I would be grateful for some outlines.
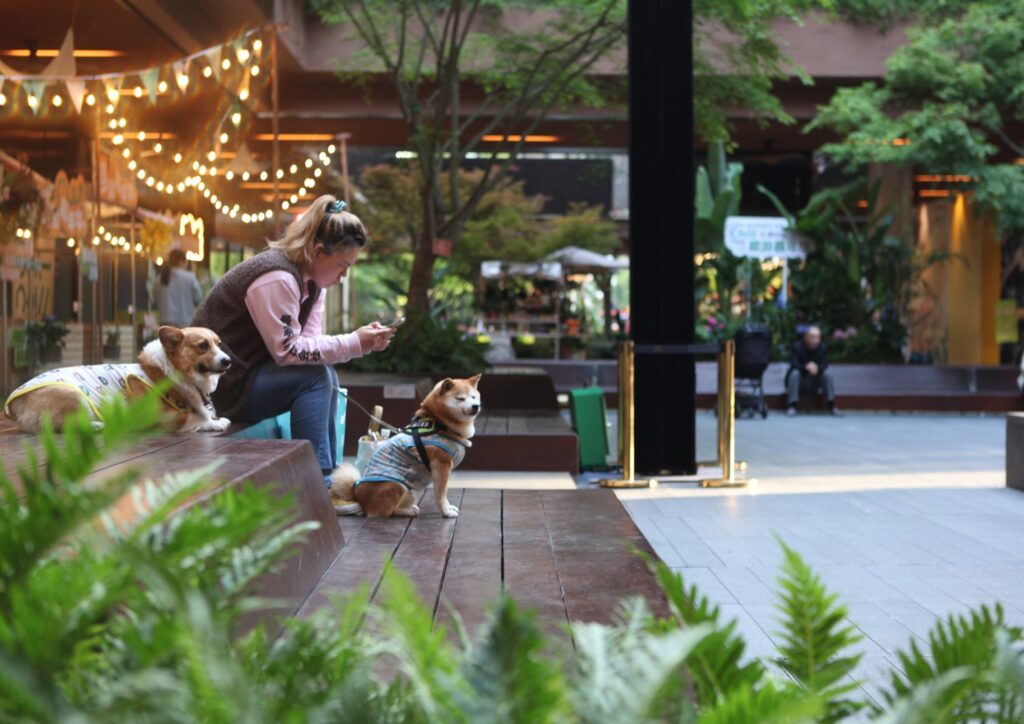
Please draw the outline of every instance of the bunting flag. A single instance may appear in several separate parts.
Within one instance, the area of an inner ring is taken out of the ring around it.
[[[151,103],[155,104],[157,96],[160,69],[157,67],[140,72],[139,76],[148,94]]]
[[[218,46],[212,49],[206,54],[211,66],[214,76],[219,79],[221,71],[221,64],[222,46]]]
[[[65,81],[69,97],[75,109],[76,113],[81,113],[81,109],[86,89],[85,81],[74,79],[70,79]],[[2,78],[0,78],[0,84],[2,84]]]
[[[42,72],[40,76],[44,78],[66,78],[76,76],[77,72],[76,62],[74,56],[74,38],[73,29],[69,27],[57,56],[52,60]]]
[[[187,58],[173,63],[173,72],[177,86],[182,93],[186,92],[189,81],[189,71],[190,59]]]
[[[32,110],[34,115],[38,115],[46,88],[46,80],[23,80],[21,84],[24,89],[29,106]]]
[[[120,96],[119,92],[123,81],[123,76],[118,76],[114,77],[107,77],[103,78],[103,83],[105,90],[106,97],[108,102],[116,106]]]

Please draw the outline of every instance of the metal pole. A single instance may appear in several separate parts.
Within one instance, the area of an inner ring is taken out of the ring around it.
[[[736,478],[735,441],[735,341],[725,340],[720,358],[722,376],[719,385],[720,396],[719,445],[719,454],[722,460],[722,474],[721,478],[701,480],[701,487],[725,488],[730,487],[743,487],[755,482],[757,480]]]
[[[100,245],[93,248],[96,256],[96,280],[90,279],[91,332],[89,343],[89,353],[85,363],[94,363],[99,360],[98,349],[99,335],[102,331],[98,311],[98,293],[100,266]],[[94,215],[93,232],[94,238],[102,219],[101,214],[99,152],[99,114],[97,114],[97,127],[93,145],[93,169],[94,203],[95,211]]]
[[[619,420],[621,448],[622,479],[602,479],[598,482],[601,487],[616,488],[644,488],[657,486],[658,480],[644,478],[639,480],[635,478],[635,401],[634,397],[635,367],[634,341],[629,340],[622,343],[620,350],[619,363],[620,385],[620,409],[622,413]]]
[[[272,149],[273,183],[273,231],[275,239],[280,237],[280,188],[278,176],[278,172],[280,165],[279,136],[279,77],[277,43],[277,31],[275,28],[271,35],[271,71],[272,93],[272,130],[273,134]]]

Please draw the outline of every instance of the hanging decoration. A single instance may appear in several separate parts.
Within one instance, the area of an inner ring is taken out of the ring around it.
[[[43,80],[24,80],[21,84],[26,96],[26,101],[34,115],[38,115],[46,88],[46,82]]]
[[[147,92],[151,103],[156,104],[160,72],[160,68],[152,68],[144,71],[139,74],[143,85]]]
[[[69,97],[75,109],[76,113],[80,113],[86,91],[86,86],[84,81],[76,80],[66,80],[65,83]]]

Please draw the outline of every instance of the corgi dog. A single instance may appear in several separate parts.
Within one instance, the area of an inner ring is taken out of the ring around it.
[[[24,432],[39,433],[43,418],[49,415],[56,430],[60,430],[66,417],[84,405],[92,412],[95,426],[100,427],[99,404],[102,400],[118,394],[131,398],[143,395],[154,384],[167,377],[175,378],[175,384],[162,397],[170,413],[168,424],[178,432],[222,431],[228,428],[231,420],[217,417],[210,398],[222,374],[231,366],[231,359],[221,347],[220,338],[211,330],[198,327],[179,328],[163,325],[158,332],[158,338],[149,342],[140,353],[138,364],[112,364],[66,367],[47,371],[31,379],[12,392],[6,401],[4,412]]]
[[[351,465],[340,466],[332,478],[330,496],[337,513],[350,515],[364,513],[369,517],[417,516],[420,511],[412,492],[432,484],[438,509],[444,517],[458,517],[459,509],[447,500],[447,491],[450,474],[462,461],[475,433],[474,421],[482,409],[478,385],[481,374],[467,379],[444,379],[437,384],[421,403],[412,425],[380,444],[370,458],[362,475]]]

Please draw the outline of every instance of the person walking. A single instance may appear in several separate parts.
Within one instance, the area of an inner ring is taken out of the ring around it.
[[[160,272],[156,292],[157,303],[161,324],[179,327],[188,327],[196,309],[202,299],[202,292],[199,282],[194,273],[188,269],[188,262],[185,252],[180,249],[172,249]]]
[[[195,313],[191,324],[210,328],[219,335],[234,362],[224,375],[212,397],[218,413],[234,421],[255,422],[290,411],[292,438],[311,441],[327,488],[338,464],[335,419],[337,408],[338,377],[333,365],[387,348],[395,330],[374,322],[348,334],[324,335],[322,325],[326,288],[342,281],[367,243],[367,233],[360,219],[345,209],[345,203],[327,194],[316,199],[309,209],[288,226],[282,238],[270,241],[267,249],[229,270],[215,285]]]

